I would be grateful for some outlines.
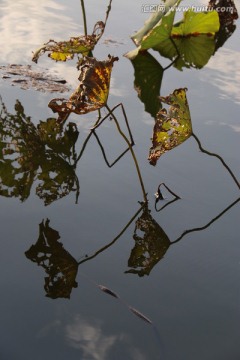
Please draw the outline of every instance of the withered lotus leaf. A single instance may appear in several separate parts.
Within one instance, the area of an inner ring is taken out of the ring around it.
[[[101,20],[95,24],[94,29],[92,35],[88,35],[84,36],[84,35],[77,37],[72,37],[67,41],[63,41],[57,42],[54,40],[50,40],[37,50],[34,53],[32,59],[33,62],[37,63],[40,56],[46,52],[50,52],[48,56],[52,59],[56,61],[64,61],[69,60],[73,58],[75,54],[80,54],[87,55],[95,46],[102,35],[104,30],[105,25]]]
[[[48,105],[53,111],[59,113],[59,122],[67,114],[73,112],[77,114],[84,114],[99,109],[104,106],[107,102],[109,92],[111,73],[114,61],[118,61],[118,58],[109,55],[108,59],[103,61],[99,61],[94,58],[86,57],[82,60],[79,67],[80,71],[79,79],[80,83],[75,92],[70,96],[69,100],[61,98],[56,98],[51,100]]]
[[[151,165],[156,165],[157,161],[161,155],[179,145],[187,139],[192,135],[192,129],[190,113],[188,103],[186,96],[186,88],[182,88],[178,89],[175,89],[173,93],[166,97],[160,97],[160,100],[164,103],[170,105],[168,112],[165,108],[160,110],[157,115],[155,124],[153,130],[152,147],[150,148],[149,155],[148,159]]]

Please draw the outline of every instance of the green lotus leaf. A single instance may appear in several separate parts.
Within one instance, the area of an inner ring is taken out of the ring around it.
[[[166,38],[153,47],[155,50],[159,51],[161,55],[175,61],[174,66],[180,70],[184,67],[190,67],[201,68],[206,65],[215,50],[215,44],[214,35],[219,29],[219,17],[216,11],[205,13],[196,13],[189,9],[184,15],[184,20],[173,26],[170,37]]]
[[[210,34],[214,35],[218,31],[220,26],[219,17],[218,13],[216,11],[206,12],[195,12],[190,9],[184,13],[184,17],[182,21],[175,25],[172,30],[172,37],[178,35],[182,37],[192,35],[196,36],[200,34]]]
[[[146,49],[153,48],[163,41],[169,38],[171,34],[172,29],[176,10],[175,9],[170,11],[164,16],[163,16],[159,24],[153,28],[143,40],[141,43],[141,50]]]
[[[155,58],[147,52],[142,52],[137,55],[133,60],[131,60],[135,71],[134,76],[135,74],[134,86],[138,94],[139,99],[144,103],[145,109],[151,116],[155,118],[157,113],[161,109],[161,104],[159,101],[160,90],[163,74],[163,68]]]
[[[174,39],[175,46],[170,38],[162,43],[154,49],[159,51],[161,55],[168,58],[172,60],[175,58],[174,66],[179,70],[182,70],[183,66],[188,68],[192,67],[200,69],[205,66],[208,62],[210,58],[214,53],[215,49],[215,45],[214,36],[210,36],[205,34],[202,34],[195,37],[183,38],[184,37]],[[180,56],[179,57],[176,48],[177,48]]]
[[[181,1],[182,0],[165,0],[163,5],[161,1],[158,7],[157,5],[158,11],[154,12],[150,17],[144,24],[144,26],[131,36],[132,39],[136,45],[140,45],[141,44],[143,39],[155,26],[159,24],[162,18],[167,14],[168,14],[169,10],[173,11],[174,7],[179,5]],[[143,5],[143,7],[148,7],[148,5]]]

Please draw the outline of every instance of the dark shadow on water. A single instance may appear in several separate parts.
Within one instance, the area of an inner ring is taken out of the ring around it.
[[[36,243],[32,245],[24,254],[27,258],[43,268],[45,272],[44,281],[44,288],[47,297],[54,299],[61,298],[70,299],[72,289],[79,287],[76,278],[80,265],[87,261],[92,260],[112,246],[118,241],[133,222],[139,216],[135,222],[133,238],[135,245],[131,252],[128,262],[130,269],[124,272],[127,273],[136,274],[141,277],[145,275],[149,275],[156,264],[165,257],[170,246],[182,240],[187,234],[198,231],[203,231],[219,219],[239,202],[239,197],[205,225],[184,231],[176,240],[171,241],[165,232],[153,218],[150,211],[145,203],[140,203],[141,206],[115,238],[109,243],[95,252],[94,254],[89,256],[85,255],[83,260],[77,261],[64,247],[60,241],[60,236],[58,231],[50,227],[50,220],[42,221],[39,225],[39,235]],[[103,285],[97,283],[82,272],[79,274],[87,279],[100,290],[106,294],[116,299],[127,308],[134,315],[151,327],[159,348],[159,359],[164,359],[165,353],[164,345],[157,326],[149,317],[130,305],[113,290]]]
[[[43,220],[39,225],[39,236],[37,242],[28,249],[25,253],[26,257],[40,266],[45,270],[47,276],[44,277],[45,284],[44,288],[46,292],[46,296],[53,299],[60,298],[70,298],[72,288],[76,288],[78,285],[75,279],[78,271],[78,262],[73,258],[69,252],[64,249],[63,244],[59,241],[60,237],[58,232],[49,226],[49,222],[48,218],[45,222]]]
[[[10,113],[0,97],[0,196],[17,198],[22,202],[28,199],[34,183],[36,183],[36,194],[46,206],[74,192],[77,203],[80,192],[79,180],[76,174],[77,166],[92,135],[95,137],[107,166],[111,168],[130,150],[135,165],[143,195],[143,202],[117,235],[113,239],[90,255],[83,255],[80,261],[75,259],[64,247],[58,231],[50,227],[50,219],[40,221],[37,241],[25,252],[25,256],[44,270],[44,289],[47,297],[53,299],[63,298],[70,299],[73,289],[79,287],[76,280],[80,265],[97,257],[118,242],[128,228],[134,223],[133,237],[134,245],[128,258],[128,269],[124,273],[137,275],[141,277],[150,275],[153,269],[166,255],[171,245],[178,243],[190,233],[204,231],[240,202],[239,197],[205,224],[185,230],[173,241],[153,217],[148,205],[147,197],[139,166],[133,148],[134,142],[124,107],[121,103],[110,109],[107,104],[113,62],[119,59],[109,55],[107,60],[97,61],[92,55],[93,49],[104,32],[111,7],[112,0],[109,1],[104,22],[98,21],[91,36],[87,36],[87,22],[84,1],[81,0],[85,35],[79,38],[86,46],[88,39],[91,46],[87,48],[87,55],[77,49],[69,55],[85,54],[77,65],[80,70],[78,89],[67,100],[57,98],[50,101],[49,106],[54,112],[58,112],[58,118],[49,118],[35,125],[29,116],[25,114],[23,105],[16,99],[14,115]],[[165,128],[165,133],[181,133],[181,139],[172,137],[161,154],[177,146],[191,136],[195,139],[200,150],[207,155],[217,157],[240,189],[239,182],[226,162],[217,154],[205,150],[197,136],[191,131],[183,133],[181,126],[191,125],[190,115],[180,123],[178,111],[182,104],[170,108],[171,117],[162,106],[162,101],[171,97],[159,98],[164,72],[173,66],[180,70],[185,67],[202,68],[214,54],[234,32],[236,27],[234,22],[238,17],[234,3],[230,0],[211,1],[209,7],[224,6],[230,3],[234,5],[234,14],[220,14],[220,29],[216,36],[203,34],[181,38],[170,36],[167,40],[172,52],[168,55],[160,45],[152,48],[171,60],[170,65],[164,68],[148,51],[140,52],[132,62],[135,73],[134,87],[147,112],[159,123],[157,135]],[[113,120],[119,133],[128,146],[111,164],[97,133],[98,127],[109,118]],[[82,114],[99,110],[99,117],[95,125],[84,140],[78,153],[75,148],[80,134],[75,123],[70,122],[66,125],[70,113]],[[131,306],[114,291],[81,274],[104,293],[118,300],[134,315],[152,327],[158,342],[161,360],[164,353],[160,335],[153,321],[143,313]],[[162,182],[158,187],[155,211],[162,211],[181,198]],[[60,55],[64,55],[66,60],[69,54],[63,51],[61,46],[70,47],[71,41],[57,43],[53,41],[55,49],[49,56],[54,58],[56,47]],[[127,135],[123,132],[113,111],[120,106],[127,129]],[[163,186],[174,198],[157,209],[157,205],[165,200],[161,190]],[[189,47],[192,41],[195,45],[193,52],[202,54],[191,59],[185,49]],[[34,53],[35,61],[42,52],[51,51],[48,43]],[[100,110],[103,106],[109,111],[105,117],[101,117]],[[182,101],[185,114],[190,114],[186,108],[187,101]],[[175,89],[180,95],[180,100],[184,99],[181,94],[183,89]],[[181,48],[182,41],[187,45]],[[163,118],[168,119],[163,125]],[[174,122],[174,126],[168,126]]]
[[[79,266],[88,261],[92,260],[115,244],[121,238],[125,232],[135,220],[133,238],[135,245],[131,252],[128,262],[130,269],[124,272],[127,273],[136,274],[141,277],[147,275],[149,275],[158,262],[164,258],[171,245],[179,242],[187,235],[193,232],[203,231],[209,227],[218,220],[239,202],[240,198],[238,198],[230,204],[210,221],[204,225],[186,230],[175,240],[171,240],[166,233],[151,215],[151,212],[145,203],[141,203],[140,207],[114,239],[91,255],[83,255],[83,259],[78,261],[66,250],[61,242],[59,242],[60,236],[58,232],[49,226],[50,220],[42,221],[39,225],[39,234],[37,242],[30,247],[25,253],[26,257],[38,265],[43,267],[47,275],[45,278],[45,286],[46,296],[53,298],[64,297],[69,299],[73,287],[77,287],[76,278]]]
[[[107,166],[111,168],[131,149],[134,144],[133,139],[124,108],[122,104],[116,106],[103,118],[100,116],[94,128],[90,130],[88,135],[84,141],[78,155],[75,148],[79,136],[79,132],[75,123],[61,124],[54,118],[49,118],[44,121],[40,121],[36,127],[30,117],[25,114],[22,104],[17,99],[15,105],[15,114],[9,113],[1,98],[0,99],[0,146],[1,150],[0,157],[0,196],[19,198],[22,202],[28,199],[34,183],[37,184],[36,191],[36,195],[47,205],[68,195],[73,191],[75,194],[75,201],[77,204],[80,191],[80,185],[78,177],[76,173],[77,166],[83,154],[92,135],[94,135],[102,153]],[[108,118],[112,115],[120,130],[119,124],[112,112],[120,105],[127,128],[130,141],[123,133],[127,140],[128,146],[111,164],[109,163],[103,146],[97,134],[97,128]]]
[[[25,201],[29,196],[34,182],[37,182],[36,192],[37,196],[47,205],[70,194],[71,192],[75,192],[77,201],[80,191],[80,187],[76,172],[75,161],[76,157],[75,144],[78,138],[79,133],[75,124],[70,122],[64,129],[59,126],[54,118],[49,118],[45,121],[40,121],[36,127],[30,117],[25,114],[22,104],[17,100],[15,106],[15,114],[9,113],[0,97],[0,146],[1,150],[0,157],[0,195],[6,197],[15,197],[20,199],[20,201]]]

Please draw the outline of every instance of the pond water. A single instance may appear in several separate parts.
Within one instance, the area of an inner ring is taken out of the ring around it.
[[[164,72],[160,95],[166,96],[178,88],[188,88],[187,95],[194,132],[204,149],[219,156],[211,156],[201,151],[194,137],[163,155],[154,168],[147,160],[151,141],[154,119],[147,113],[134,88],[134,70],[130,61],[122,55],[135,47],[129,36],[141,27],[149,15],[141,11],[141,4],[136,1],[113,1],[104,35],[94,50],[97,59],[106,59],[109,54],[119,57],[119,61],[114,63],[108,104],[111,108],[123,102],[135,144],[133,148],[137,157],[148,199],[148,209],[141,208],[143,196],[132,155],[128,150],[113,167],[106,166],[102,148],[110,164],[128,147],[113,122],[108,119],[96,130],[97,137],[92,135],[81,155],[84,143],[97,119],[97,111],[86,115],[70,114],[71,131],[80,131],[75,146],[76,156],[82,155],[74,169],[64,157],[48,148],[43,155],[36,145],[33,157],[23,163],[24,181],[15,167],[16,177],[7,167],[8,162],[1,161],[1,273],[1,317],[0,358],[4,360],[80,359],[85,360],[153,360],[157,359],[174,360],[236,360],[240,358],[239,339],[240,303],[239,188],[230,172],[239,180],[240,174],[239,158],[240,136],[239,108],[240,104],[239,23],[235,32],[201,70],[189,69],[179,71],[172,67]],[[80,1],[37,1],[23,0],[16,2],[2,0],[0,4],[0,27],[1,65],[14,64],[31,65],[35,69],[49,70],[55,76],[66,79],[72,90],[77,86],[77,72],[74,61],[54,63],[44,54],[37,65],[31,62],[32,52],[49,39],[61,40],[84,33]],[[8,79],[0,81],[1,109],[2,117],[8,118],[13,130],[25,113],[35,130],[39,122],[55,116],[47,105],[52,98],[68,96],[32,90],[23,90]],[[108,1],[97,5],[93,0],[86,2],[87,23],[90,34],[96,21],[104,20]],[[166,199],[155,204],[155,194],[160,183],[165,183],[169,189],[180,197],[176,202],[170,192],[163,188]],[[123,115],[118,108],[116,115],[123,131],[128,134]],[[169,61],[152,52],[164,67]],[[228,169],[222,164],[221,159],[227,164]],[[136,245],[137,238],[142,245]]]

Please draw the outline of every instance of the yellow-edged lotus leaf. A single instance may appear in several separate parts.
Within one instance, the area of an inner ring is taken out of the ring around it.
[[[45,52],[49,52],[49,57],[56,61],[65,61],[73,58],[75,54],[79,54],[86,55],[93,49],[98,41],[102,35],[104,30],[104,22],[98,21],[95,26],[92,35],[81,36],[77,37],[72,37],[67,41],[55,42],[57,41],[51,40],[46,43],[41,47],[33,54],[32,61],[37,62],[40,56]]]
[[[160,97],[160,100],[164,103],[170,105],[168,111],[165,109],[161,109],[156,116],[156,120],[153,131],[152,146],[150,149],[149,156],[148,158],[151,165],[156,165],[157,161],[161,155],[179,145],[191,136],[192,132],[191,118],[188,104],[186,96],[186,88],[181,88],[179,89],[175,89],[173,93],[166,97]]]
[[[71,60],[73,58],[74,54],[69,53],[53,52],[49,54],[49,57],[54,60],[57,61],[62,61]]]

